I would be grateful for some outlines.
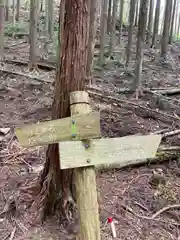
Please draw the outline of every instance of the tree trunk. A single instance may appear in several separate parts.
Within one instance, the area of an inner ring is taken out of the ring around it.
[[[120,0],[120,9],[119,24],[119,44],[121,42],[122,30],[123,20],[123,16],[124,4],[124,0]]]
[[[6,0],[5,5],[5,18],[6,16],[5,20],[8,21],[9,21],[9,0]]]
[[[152,31],[153,21],[154,5],[154,0],[150,0],[149,14],[148,23],[148,27],[147,36],[146,40],[148,44],[150,43],[150,39],[152,35]]]
[[[177,34],[179,35],[180,31],[180,12],[179,14],[178,21]],[[178,36],[178,37],[179,37],[179,36]]]
[[[4,14],[5,16],[4,11],[4,0],[0,0],[0,62],[3,61],[4,55]]]
[[[113,52],[115,40],[116,34],[115,36],[116,31],[115,26],[116,22],[117,10],[117,0],[113,0],[113,6],[112,19],[112,23],[110,35],[109,48],[109,55],[113,56],[111,55],[113,55]]]
[[[167,0],[166,4],[165,13],[164,25],[163,29],[163,33],[161,41],[161,57],[164,58],[165,61],[167,57],[168,48],[168,44],[169,32],[171,16],[172,8],[172,0]]]
[[[169,40],[169,44],[172,44],[172,41],[174,32],[175,18],[175,13],[177,5],[177,0],[174,0],[173,10],[172,15],[171,24],[170,33]]]
[[[48,32],[50,39],[52,39],[54,30],[54,0],[50,0],[52,1],[49,1],[48,6]]]
[[[135,6],[136,4],[135,0],[131,0],[130,3],[129,19],[128,37],[128,43],[126,49],[126,65],[127,67],[131,56],[132,41],[133,33],[133,26],[134,22],[135,10]]]
[[[111,31],[111,27],[112,21],[111,14],[112,4],[112,0],[109,0],[108,9],[108,15],[107,28],[107,33],[110,33]]]
[[[49,14],[48,16],[49,12],[48,14],[49,10],[48,8],[49,6],[49,0],[45,0],[45,32],[47,37],[48,35],[48,30],[49,18]]]
[[[139,0],[137,0],[136,3],[136,11],[135,9],[136,13],[135,21],[135,25],[137,28],[139,16]]]
[[[100,1],[98,0],[93,0],[91,1],[90,12],[90,30],[89,37],[88,50],[87,67],[87,77],[91,76],[91,75],[93,68],[93,61],[94,47],[94,43],[97,30],[98,25],[97,24],[98,11],[100,6]]]
[[[159,26],[160,12],[161,0],[157,0],[156,5],[155,15],[154,28],[153,32],[152,43],[151,48],[155,46],[156,42],[156,38],[158,33]]]
[[[29,66],[30,70],[36,69],[37,68],[36,51],[37,32],[37,21],[38,17],[37,0],[31,0],[30,3],[30,32],[29,36],[30,44],[29,63]]]
[[[15,11],[16,7],[15,0],[13,0],[13,7],[12,11],[13,15],[13,21],[12,19],[13,23],[13,27],[14,26],[16,21],[15,20]]]
[[[147,19],[148,0],[141,0],[140,5],[139,19],[138,26],[137,40],[136,51],[136,57],[135,76],[133,89],[136,91],[136,98],[138,99],[140,91],[141,85],[142,64],[143,62],[143,46],[144,44],[146,27]]]
[[[102,4],[101,13],[100,30],[100,65],[103,65],[104,63],[104,52],[105,42],[105,38],[107,26],[107,12],[108,8],[107,10],[108,5],[107,7],[108,1],[106,0],[102,0],[101,3]]]
[[[17,0],[16,9],[16,21],[19,21],[20,11],[20,0]]]
[[[59,58],[60,63],[56,73],[55,88],[55,94],[52,109],[52,119],[56,119],[68,117],[70,116],[70,104],[69,100],[71,92],[84,90],[85,85],[87,56],[88,52],[89,33],[90,11],[88,7],[90,3],[89,0],[65,0],[65,11],[63,29],[63,40],[60,51]],[[45,214],[53,213],[57,206],[61,206],[61,213],[67,217],[68,213],[68,202],[73,204],[75,197],[73,190],[73,169],[63,170],[60,169],[58,144],[53,144],[48,146],[46,157],[46,161],[43,173],[42,173],[40,182],[42,189],[40,197],[42,193],[43,202],[45,205]]]

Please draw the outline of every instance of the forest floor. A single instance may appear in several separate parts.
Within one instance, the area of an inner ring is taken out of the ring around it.
[[[29,123],[33,123],[46,120],[51,118],[51,107],[53,96],[53,82],[55,78],[55,61],[39,59],[39,68],[37,73],[28,73],[28,63],[29,49],[27,36],[20,38],[6,37],[5,56],[5,65],[0,67],[0,159],[0,239],[49,239],[66,239],[56,218],[47,220],[42,226],[29,226],[24,220],[21,214],[24,210],[22,205],[17,202],[14,196],[18,194],[19,188],[25,188],[29,182],[36,181],[39,173],[42,169],[45,158],[45,149],[41,147],[27,149],[23,149],[19,144],[14,133],[14,128]],[[92,83],[86,87],[90,94],[93,108],[101,110],[101,130],[103,136],[114,137],[126,136],[132,134],[147,134],[159,131],[170,132],[180,128],[180,93],[175,95],[169,93],[180,86],[180,44],[174,44],[169,47],[169,63],[160,63],[158,50],[152,50],[145,46],[145,53],[143,66],[142,85],[145,90],[144,95],[137,100],[133,99],[131,94],[125,92],[131,85],[134,78],[134,60],[128,69],[123,68],[122,59],[126,38],[124,38],[120,46],[116,46],[116,52],[115,57],[118,61],[107,60],[107,65],[102,69],[95,67],[94,77]],[[117,239],[125,240],[136,239],[148,240],[165,239],[180,239],[180,212],[175,208],[159,212],[155,218],[153,214],[168,205],[180,204],[180,162],[176,154],[171,157],[167,158],[165,162],[153,164],[148,163],[142,166],[130,167],[122,169],[104,170],[97,173],[97,180],[103,203],[100,211],[102,239],[111,239],[111,233],[106,221],[107,217],[113,216],[116,221]],[[180,146],[180,134],[164,137],[162,144],[167,147]],[[165,180],[165,184],[154,186],[152,181],[155,172],[161,174]],[[10,214],[6,212],[10,204],[15,203],[16,215],[11,209]],[[39,49],[43,50],[42,38],[38,43]],[[169,90],[168,94],[164,94],[163,90]]]

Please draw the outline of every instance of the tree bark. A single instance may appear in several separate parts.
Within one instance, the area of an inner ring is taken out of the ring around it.
[[[48,5],[48,33],[51,40],[53,36],[54,24],[54,0],[49,1],[51,0],[49,0]]]
[[[37,32],[37,25],[38,13],[37,4],[37,0],[31,0],[30,3],[30,32],[29,36],[30,44],[29,63],[29,66],[30,70],[36,69],[37,65],[36,52]]]
[[[135,73],[135,77],[134,81],[133,88],[136,92],[136,98],[138,99],[140,91],[141,85],[142,64],[143,62],[143,46],[145,38],[146,25],[147,21],[147,16],[148,0],[141,0],[140,5],[139,19],[138,26],[137,40],[136,51],[136,60]]]
[[[139,0],[137,0],[136,3],[136,11],[135,9],[136,13],[135,21],[135,25],[137,28],[139,16]]]
[[[88,50],[87,67],[87,77],[91,76],[91,75],[93,68],[93,60],[94,46],[94,42],[97,30],[98,25],[97,24],[98,11],[100,6],[100,1],[98,0],[93,0],[91,1],[90,12],[90,30],[89,37]]]
[[[15,9],[16,7],[15,0],[13,0],[13,7],[12,11],[13,15],[13,26],[14,26],[16,21],[15,20]]]
[[[153,18],[154,8],[154,0],[150,0],[149,14],[148,23],[148,27],[147,36],[146,40],[148,44],[150,43],[150,39],[152,34]]]
[[[119,24],[119,44],[121,42],[122,30],[123,20],[123,16],[124,4],[124,0],[120,0],[120,9]]]
[[[20,11],[20,0],[17,0],[16,9],[16,21],[19,21]]]
[[[5,5],[5,20],[8,21],[9,21],[9,0],[6,0]]]
[[[161,0],[157,0],[156,5],[155,15],[154,28],[153,32],[152,43],[151,48],[155,46],[156,42],[156,38],[158,33],[159,26],[160,12]]]
[[[113,55],[114,44],[116,35],[115,34],[116,31],[115,26],[116,22],[117,10],[117,0],[113,0],[113,7],[112,18],[112,22],[110,35],[109,48],[109,54],[112,55]]]
[[[60,63],[56,74],[54,100],[52,106],[52,119],[64,118],[70,116],[70,104],[69,100],[71,92],[84,90],[85,85],[87,57],[88,51],[89,31],[90,11],[88,7],[90,3],[89,0],[65,0],[65,11],[63,29],[63,40],[60,51],[59,58]],[[43,173],[42,173],[40,182],[41,186],[42,201],[45,205],[45,215],[48,214],[53,213],[57,206],[61,206],[61,213],[67,217],[68,207],[68,202],[73,204],[74,202],[75,196],[73,192],[73,169],[63,170],[60,169],[58,144],[53,144],[48,146],[46,157],[46,161]]]
[[[3,60],[4,56],[4,0],[0,0],[0,62]]]
[[[135,10],[135,6],[136,4],[135,0],[131,0],[130,3],[129,19],[128,37],[128,43],[126,49],[126,65],[127,67],[131,56],[132,41],[133,33],[133,26],[134,22]]]
[[[173,43],[172,42],[174,32],[175,18],[175,13],[177,5],[177,0],[174,0],[173,10],[172,15],[171,24],[170,33],[169,40],[169,44]]]
[[[104,54],[105,38],[107,26],[107,9],[108,11],[107,6],[108,8],[107,4],[108,4],[107,0],[102,0],[101,3],[102,4],[101,13],[100,30],[100,65],[103,65],[104,63]]]
[[[108,9],[108,15],[107,28],[107,33],[110,33],[111,31],[111,25],[112,21],[111,14],[112,10],[111,12],[112,4],[112,0],[109,0]]]
[[[165,17],[164,21],[163,32],[161,42],[161,57],[165,59],[166,61],[168,49],[169,31],[171,18],[172,6],[172,0],[167,0],[166,4],[165,13]]]

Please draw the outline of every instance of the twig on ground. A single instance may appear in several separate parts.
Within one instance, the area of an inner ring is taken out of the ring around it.
[[[179,129],[172,131],[163,133],[162,136],[162,138],[169,137],[167,136],[172,136],[176,135],[180,133],[180,129]]]
[[[21,73],[23,72],[18,72],[6,69],[4,69],[0,68],[0,73],[2,71],[3,72],[16,75],[23,76],[27,78],[29,78],[42,82],[53,83],[53,81],[49,79],[46,79],[42,78],[42,79],[34,75],[27,74]]]
[[[162,213],[168,210],[175,208],[180,208],[180,204],[176,204],[167,206],[161,209],[152,215],[151,217],[145,216],[140,215],[134,212],[131,208],[127,206],[122,204],[121,206],[126,210],[133,214],[139,218],[149,220],[154,220],[156,218]]]
[[[122,191],[121,195],[125,195],[124,194],[130,187],[133,182],[137,181],[140,177],[149,176],[151,175],[149,174],[141,174],[143,175],[138,175],[137,177],[132,179],[126,188]]]
[[[11,233],[9,240],[12,240],[14,237],[16,231],[16,227],[14,227],[13,231]]]

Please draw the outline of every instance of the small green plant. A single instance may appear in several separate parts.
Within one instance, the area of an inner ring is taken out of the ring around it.
[[[14,26],[11,22],[10,24],[5,25],[5,33],[4,31],[5,36],[7,36],[11,37],[16,34],[19,33],[28,33],[27,30],[28,29],[29,29],[27,26],[27,25],[20,23],[16,23]]]

